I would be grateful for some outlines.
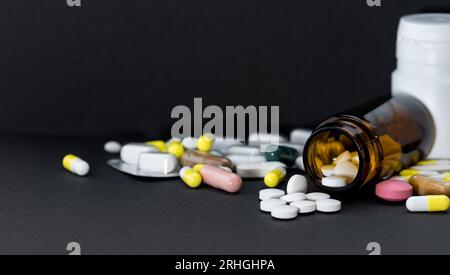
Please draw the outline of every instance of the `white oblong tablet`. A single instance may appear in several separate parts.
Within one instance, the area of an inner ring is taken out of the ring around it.
[[[302,201],[297,201],[290,203],[290,205],[298,208],[300,214],[301,213],[311,213],[315,211],[316,209],[316,204],[314,201],[304,200],[300,200]]]
[[[182,144],[186,149],[195,150],[196,148],[196,143],[197,139],[193,137],[186,137],[182,139]]]
[[[306,198],[305,193],[301,193],[300,192],[296,193],[292,193],[285,195],[279,198],[289,203],[296,201],[298,201],[305,200]]]
[[[307,140],[310,136],[312,132],[311,130],[307,129],[294,129],[290,134],[290,142],[292,143],[305,144]]]
[[[267,188],[269,189],[264,189],[259,191],[259,199],[262,200],[273,199],[282,197],[286,193],[282,190],[273,188]]]
[[[285,168],[286,166],[284,163],[275,161],[270,162],[250,163],[243,163],[236,166],[236,172],[243,178],[264,178],[266,174],[273,170],[274,169],[280,167]]]
[[[171,154],[165,153],[142,153],[139,158],[138,167],[141,170],[145,172],[152,172],[157,173],[168,174],[175,171],[178,167],[178,159]]]
[[[303,160],[303,156],[299,156],[296,160],[295,163],[296,167],[302,171],[305,171]]]
[[[241,141],[235,139],[229,138],[216,138],[214,143],[213,146],[213,150],[216,150],[224,154],[226,153],[226,149],[232,146],[238,146],[243,145],[245,144]]]
[[[322,178],[322,185],[328,187],[335,188],[339,188],[347,186],[347,178],[340,176],[328,176]]]
[[[450,163],[435,163],[437,164],[421,165],[413,166],[408,169],[420,170],[424,170],[441,172],[445,172],[450,171]]]
[[[313,192],[311,193],[306,194],[306,198],[307,200],[316,201],[325,199],[329,199],[330,197],[331,196],[325,193],[319,192]]]
[[[240,146],[232,146],[227,148],[226,150],[226,154],[229,155],[261,155],[261,152],[259,147],[249,146],[242,145]]]
[[[277,207],[281,206],[286,204],[287,203],[283,200],[279,199],[268,199],[266,200],[260,201],[260,210],[266,212],[270,212]]]
[[[116,154],[120,152],[122,147],[120,143],[116,141],[109,141],[104,144],[104,148],[105,152],[112,154]]]
[[[298,208],[288,205],[282,205],[275,208],[271,211],[271,216],[278,219],[292,219],[298,216]]]
[[[299,175],[298,174],[291,176],[291,177],[288,181],[286,190],[288,194],[292,193],[296,193],[298,192],[303,193],[307,193],[308,186],[308,182],[306,178],[302,175]]]
[[[260,155],[226,155],[227,158],[233,162],[233,164],[237,166],[237,165],[247,163],[257,163],[266,162],[266,158],[264,156]]]
[[[139,158],[141,153],[155,152],[159,152],[157,148],[151,145],[149,145],[141,143],[129,143],[131,144],[127,144],[121,148],[120,156],[122,161],[126,163],[133,164],[138,164]]]
[[[258,146],[262,144],[266,144],[283,142],[287,142],[286,138],[280,135],[265,133],[260,133],[257,132],[250,134],[248,140],[248,144],[256,146]]]
[[[324,200],[320,200],[316,201],[316,210],[322,212],[330,213],[333,212],[337,212],[341,210],[341,202],[337,200],[333,199],[322,199]]]

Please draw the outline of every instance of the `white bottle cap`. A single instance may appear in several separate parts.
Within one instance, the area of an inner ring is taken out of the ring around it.
[[[450,66],[450,14],[438,13],[428,13],[424,14],[409,15],[402,17],[400,23],[397,40],[397,58],[402,61],[417,64],[429,65]]]

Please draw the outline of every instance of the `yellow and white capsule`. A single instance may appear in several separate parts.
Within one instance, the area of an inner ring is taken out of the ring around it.
[[[447,211],[450,206],[450,200],[447,196],[443,195],[429,195],[427,196],[413,196],[409,198],[406,202],[406,206],[409,211],[414,212],[436,212]]]
[[[185,166],[180,170],[179,174],[181,178],[186,184],[187,185],[192,188],[196,188],[200,186],[202,182],[202,178],[200,173],[192,168],[187,166]]]
[[[71,172],[80,176],[84,176],[88,173],[90,168],[88,163],[87,162],[72,154],[71,154],[64,156],[62,164],[64,168]]]
[[[183,156],[184,152],[184,147],[181,142],[182,141],[176,140],[172,140],[174,141],[170,141],[167,145],[167,152],[171,154],[180,159]]]
[[[204,134],[197,139],[196,144],[197,149],[202,152],[209,152],[212,148],[214,144],[215,139],[213,135],[211,134]]]
[[[161,152],[166,152],[167,148],[166,147],[166,143],[164,141],[160,140],[154,140],[152,141],[148,141],[144,143],[147,145],[151,145],[153,146]]]
[[[264,182],[267,187],[272,188],[276,187],[277,186],[282,182],[286,175],[286,170],[282,167],[277,167],[266,174],[264,178]]]

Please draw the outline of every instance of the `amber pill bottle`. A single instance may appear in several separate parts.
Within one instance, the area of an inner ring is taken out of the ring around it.
[[[315,129],[305,145],[303,158],[306,173],[309,180],[325,191],[331,193],[342,193],[357,190],[361,187],[380,180],[387,179],[403,168],[414,164],[428,155],[432,148],[435,135],[435,130],[433,120],[428,110],[421,102],[411,95],[399,93],[382,104],[368,112],[362,112],[362,115],[352,113],[336,115],[328,118]],[[338,155],[348,150],[360,160],[354,164],[357,169],[357,173],[355,177],[347,181],[346,185],[335,188],[322,185],[323,174],[321,169],[325,165],[332,165]]]

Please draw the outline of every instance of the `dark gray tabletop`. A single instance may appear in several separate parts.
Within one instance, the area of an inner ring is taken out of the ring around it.
[[[366,247],[369,242],[379,242],[382,254],[401,253],[450,253],[449,231],[450,221],[447,214],[409,214],[403,205],[389,204],[367,197],[343,201],[343,211],[337,214],[314,214],[300,217],[291,221],[278,221],[259,211],[258,190],[264,187],[262,181],[247,181],[239,194],[232,195],[207,187],[196,190],[189,189],[179,179],[159,180],[138,179],[121,173],[107,166],[105,161],[112,157],[103,152],[104,139],[74,138],[47,138],[4,136],[0,138],[1,165],[0,170],[0,253],[47,253],[67,254],[66,245],[73,241],[80,243],[83,254],[137,253],[152,254],[355,254],[368,254]],[[91,173],[86,177],[79,177],[67,172],[61,166],[61,160],[66,153],[75,153],[91,164]]]

